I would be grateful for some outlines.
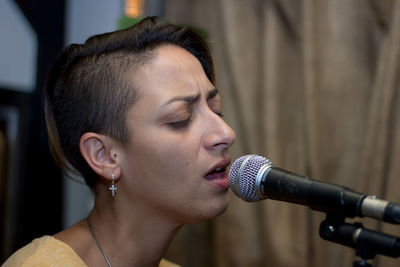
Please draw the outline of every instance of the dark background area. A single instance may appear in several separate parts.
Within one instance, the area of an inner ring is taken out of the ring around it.
[[[0,263],[4,261],[12,252],[26,244],[36,237],[53,234],[61,229],[62,221],[62,175],[51,156],[49,149],[42,106],[42,92],[45,82],[46,73],[64,45],[64,28],[65,0],[56,1],[46,0],[15,0],[17,4],[32,26],[37,36],[38,43],[37,60],[36,87],[32,93],[23,93],[14,91],[9,88],[0,88],[0,107],[11,106],[17,108],[19,119],[16,152],[19,161],[13,163],[18,171],[17,176],[18,181],[11,192],[7,192],[0,198],[3,202],[0,208],[1,222],[1,236]],[[2,183],[6,185],[14,181],[7,180]],[[2,121],[1,125],[4,129],[8,126]],[[5,173],[11,172],[6,167]],[[11,239],[4,240],[8,235]],[[4,231],[13,231],[8,233]]]

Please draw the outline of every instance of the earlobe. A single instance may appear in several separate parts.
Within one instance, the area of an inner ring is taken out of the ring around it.
[[[90,132],[88,132],[81,136],[80,143],[80,151],[83,157],[91,168],[95,172],[102,177],[111,180],[112,177],[113,172],[117,178],[120,170],[114,152],[112,155],[111,151],[112,143],[110,139],[104,135],[99,134]]]

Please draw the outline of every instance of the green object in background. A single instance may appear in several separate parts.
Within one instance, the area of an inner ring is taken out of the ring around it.
[[[139,17],[131,18],[133,17],[122,16],[118,21],[118,28],[121,29],[125,29],[130,27],[139,22],[143,19],[143,17]]]
[[[133,17],[122,16],[118,21],[118,28],[120,29],[124,29],[128,28],[141,21],[144,17],[139,17],[131,18]],[[208,35],[206,31],[198,27],[189,25],[180,25],[187,27],[191,29],[201,36],[203,39],[208,40]]]

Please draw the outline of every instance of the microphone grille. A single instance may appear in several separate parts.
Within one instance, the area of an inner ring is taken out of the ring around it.
[[[233,163],[229,173],[229,182],[231,190],[240,198],[248,202],[257,201],[261,199],[257,196],[256,189],[256,178],[258,173],[262,167],[267,164],[272,164],[269,160],[264,157],[257,155],[246,155],[239,158]]]

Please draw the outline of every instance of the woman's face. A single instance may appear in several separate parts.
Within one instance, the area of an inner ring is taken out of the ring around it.
[[[130,133],[130,141],[124,150],[124,156],[121,162],[122,174],[118,187],[133,205],[140,205],[148,211],[163,215],[178,223],[196,223],[217,216],[226,210],[228,202],[227,190],[229,186],[226,169],[230,162],[228,150],[235,140],[235,132],[222,120],[220,97],[216,89],[206,76],[200,63],[193,55],[178,46],[166,45],[156,49],[156,56],[152,61],[134,72],[138,99],[127,114],[127,123]]]

